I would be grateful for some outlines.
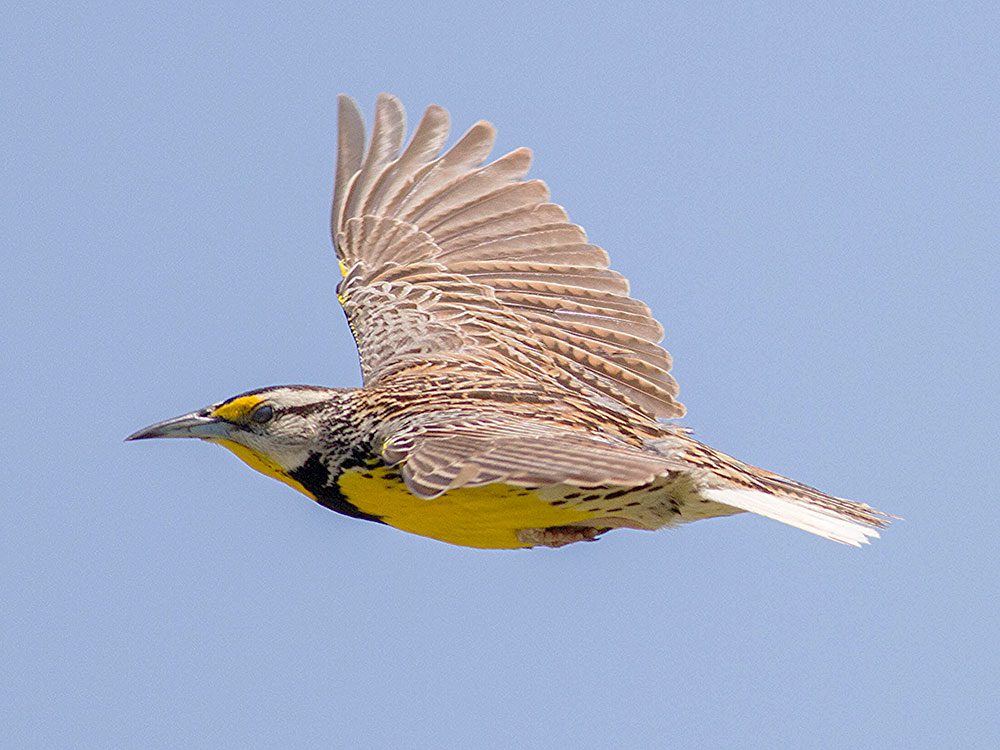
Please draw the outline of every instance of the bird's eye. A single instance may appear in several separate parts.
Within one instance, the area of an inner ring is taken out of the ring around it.
[[[251,419],[257,423],[266,423],[273,417],[274,411],[272,406],[268,404],[264,404],[257,407],[251,414]]]

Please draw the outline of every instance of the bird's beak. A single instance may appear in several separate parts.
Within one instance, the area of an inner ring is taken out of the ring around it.
[[[126,438],[127,441],[155,438],[183,438],[216,439],[228,437],[233,426],[225,420],[210,415],[206,409],[162,421],[139,430]]]

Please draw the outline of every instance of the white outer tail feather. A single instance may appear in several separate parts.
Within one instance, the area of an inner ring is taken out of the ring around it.
[[[829,510],[809,504],[801,499],[786,497],[756,490],[729,488],[706,488],[699,493],[714,501],[770,518],[839,543],[859,547],[880,536],[877,530],[861,522],[855,521]]]

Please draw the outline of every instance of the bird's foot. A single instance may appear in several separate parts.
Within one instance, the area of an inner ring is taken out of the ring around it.
[[[565,546],[572,543],[584,541],[596,541],[598,537],[609,529],[584,526],[574,526],[569,525],[543,528],[523,529],[518,532],[518,537],[521,542],[533,546],[542,546],[554,548]]]

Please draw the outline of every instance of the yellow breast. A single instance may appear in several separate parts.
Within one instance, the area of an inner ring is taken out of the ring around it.
[[[595,513],[563,505],[553,505],[536,491],[508,485],[491,485],[452,490],[435,499],[422,499],[412,494],[398,476],[398,472],[386,467],[346,471],[339,479],[339,487],[346,499],[365,513],[380,516],[385,523],[402,530],[457,545],[481,548],[515,548],[531,546],[520,541],[517,532],[522,529],[532,529],[571,524],[594,517]]]
[[[518,532],[523,529],[537,529],[571,524],[596,517],[597,513],[566,504],[553,505],[551,501],[559,496],[544,498],[536,491],[514,486],[498,484],[452,490],[435,499],[424,499],[411,494],[396,471],[386,466],[350,469],[340,476],[338,484],[344,498],[362,512],[379,517],[388,525],[415,534],[462,546],[499,549],[519,548],[533,546],[519,541]],[[233,441],[218,440],[222,444],[255,470],[279,480],[315,500],[315,496],[270,458]]]

